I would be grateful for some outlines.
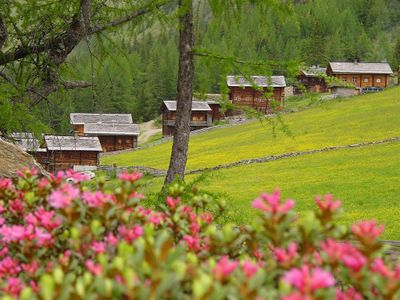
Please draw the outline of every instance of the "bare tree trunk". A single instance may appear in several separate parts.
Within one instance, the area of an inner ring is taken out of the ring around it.
[[[180,31],[179,44],[179,71],[177,85],[177,104],[175,128],[171,155],[169,167],[165,181],[166,185],[174,180],[175,176],[179,176],[183,180],[185,171],[187,159],[190,130],[191,109],[192,103],[194,68],[194,58],[193,54],[194,40],[193,15],[193,5],[192,0],[179,0],[179,9],[181,13],[179,20]]]

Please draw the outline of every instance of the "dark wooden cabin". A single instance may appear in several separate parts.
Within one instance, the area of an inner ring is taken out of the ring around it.
[[[272,107],[277,107],[283,108],[284,104],[284,91],[286,84],[284,76],[251,76],[249,80],[242,76],[227,76],[227,84],[229,88],[229,98],[233,104],[240,106],[245,106],[253,108],[266,113],[267,112],[271,111]],[[276,105],[271,102],[276,100]]]
[[[388,63],[369,63],[347,62],[330,62],[327,68],[326,72],[328,76],[335,77],[340,79],[345,82],[353,84],[358,89],[366,87],[377,87],[386,88],[390,83],[391,76],[393,73],[391,68]]]
[[[72,126],[76,135],[84,136],[84,124],[89,123],[99,123],[122,124],[132,124],[132,118],[131,114],[105,114],[83,113],[70,113],[70,123]]]
[[[45,147],[41,147],[41,145],[39,141],[32,133],[28,132],[14,132],[10,136],[14,143],[21,147],[24,151],[28,153],[34,157],[36,161],[45,167],[48,163],[47,151]]]
[[[51,172],[56,172],[60,170],[67,170],[73,168],[76,166],[87,166],[96,167],[99,163],[99,154],[102,150],[102,148],[98,138],[94,137],[68,136],[63,136],[45,135],[44,139],[48,155],[49,162],[47,168]]]
[[[327,85],[323,76],[326,75],[326,68],[322,68],[318,66],[313,66],[309,68],[304,68],[297,77],[299,84],[303,86],[305,90],[310,93],[323,93],[328,91]],[[295,88],[295,94],[301,94],[303,90],[299,88]]]
[[[85,136],[96,136],[98,137],[104,152],[116,151],[135,148],[137,147],[137,144],[139,132],[139,126],[136,124],[124,124],[102,123],[86,123],[84,126],[84,132]]]
[[[191,130],[196,130],[212,126],[212,110],[207,102],[203,101],[192,101],[192,105],[191,120],[190,124]],[[173,135],[174,131],[176,116],[176,101],[163,101],[162,109],[162,132],[164,136]]]

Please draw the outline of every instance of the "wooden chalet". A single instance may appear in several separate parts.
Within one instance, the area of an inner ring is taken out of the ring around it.
[[[191,130],[196,130],[204,128],[211,126],[213,121],[212,116],[212,110],[209,104],[205,101],[192,101],[192,105],[191,120],[190,124]],[[175,124],[176,118],[176,109],[177,101],[163,101],[162,108],[162,132],[164,136],[173,135],[174,131]]]
[[[304,68],[297,77],[297,81],[302,85],[307,92],[314,93],[320,93],[327,92],[328,89],[325,80],[323,76],[326,75],[326,68],[322,68],[318,66],[313,66],[308,68]],[[297,94],[301,94],[302,90],[296,87],[295,92]]]
[[[345,82],[353,84],[356,88],[360,89],[366,87],[375,87],[386,88],[390,83],[390,78],[393,73],[391,68],[388,63],[370,63],[348,62],[330,62],[327,68],[326,72],[328,76],[335,77],[340,79]]]
[[[86,123],[84,126],[84,132],[85,136],[97,136],[104,152],[124,150],[133,148],[137,147],[137,143],[139,134],[139,126],[136,124],[125,124],[103,123]]]
[[[70,113],[70,123],[74,130],[75,134],[82,136],[84,135],[84,124],[89,123],[100,123],[123,124],[132,124],[132,118],[131,114],[106,114],[84,113]]]
[[[102,150],[102,148],[98,138],[94,137],[68,136],[63,136],[45,135],[44,139],[48,155],[48,163],[47,167],[48,171],[53,172],[74,168],[74,166],[97,167],[99,163],[99,154]]]
[[[253,108],[263,112],[267,112],[271,110],[272,106],[270,102],[272,100],[276,100],[279,107],[284,107],[284,90],[286,86],[285,77],[283,76],[251,76],[249,80],[242,76],[227,76],[227,84],[229,88],[229,98],[233,104],[240,106],[245,106]],[[269,96],[265,95],[267,94],[272,94]]]
[[[14,143],[21,147],[23,151],[24,151],[30,154],[34,157],[36,161],[44,166],[46,166],[48,162],[47,156],[47,152],[46,148],[42,147],[39,141],[32,133],[28,132],[13,132],[10,137],[14,142]]]

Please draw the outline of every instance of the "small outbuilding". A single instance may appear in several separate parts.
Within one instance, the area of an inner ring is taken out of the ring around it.
[[[84,126],[84,132],[85,136],[97,136],[104,152],[117,151],[134,148],[136,148],[139,134],[139,125],[135,124],[95,123],[85,123]]]
[[[298,83],[304,87],[305,91],[312,93],[323,93],[328,91],[327,86],[324,77],[326,74],[326,69],[318,66],[314,66],[302,69],[297,77]],[[299,94],[303,91],[296,87],[295,93]]]
[[[211,126],[213,121],[212,116],[212,110],[209,104],[205,101],[192,101],[192,105],[191,120],[190,124],[191,130],[196,130],[204,128]],[[177,101],[163,101],[162,108],[162,132],[164,136],[173,135],[174,133],[176,117],[176,111]]]
[[[53,172],[74,168],[74,166],[89,166],[95,168],[99,165],[99,154],[102,150],[102,148],[98,137],[67,136],[44,135],[44,138],[49,162],[47,167],[48,171]]]
[[[248,79],[243,76],[235,76],[229,75],[227,78],[227,84],[229,88],[229,98],[233,104],[240,106],[245,106],[253,108],[266,113],[267,112],[271,111],[274,106],[271,102],[274,100],[281,109],[284,105],[284,90],[286,86],[285,76],[250,76]]]

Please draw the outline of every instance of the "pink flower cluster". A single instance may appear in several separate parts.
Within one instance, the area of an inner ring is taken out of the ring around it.
[[[258,198],[252,202],[252,207],[260,210],[264,212],[267,212],[273,214],[279,213],[283,214],[288,212],[289,211],[293,208],[295,204],[293,200],[288,200],[285,202],[281,204],[280,196],[280,192],[281,191],[277,190],[272,194],[263,193],[259,198]]]

